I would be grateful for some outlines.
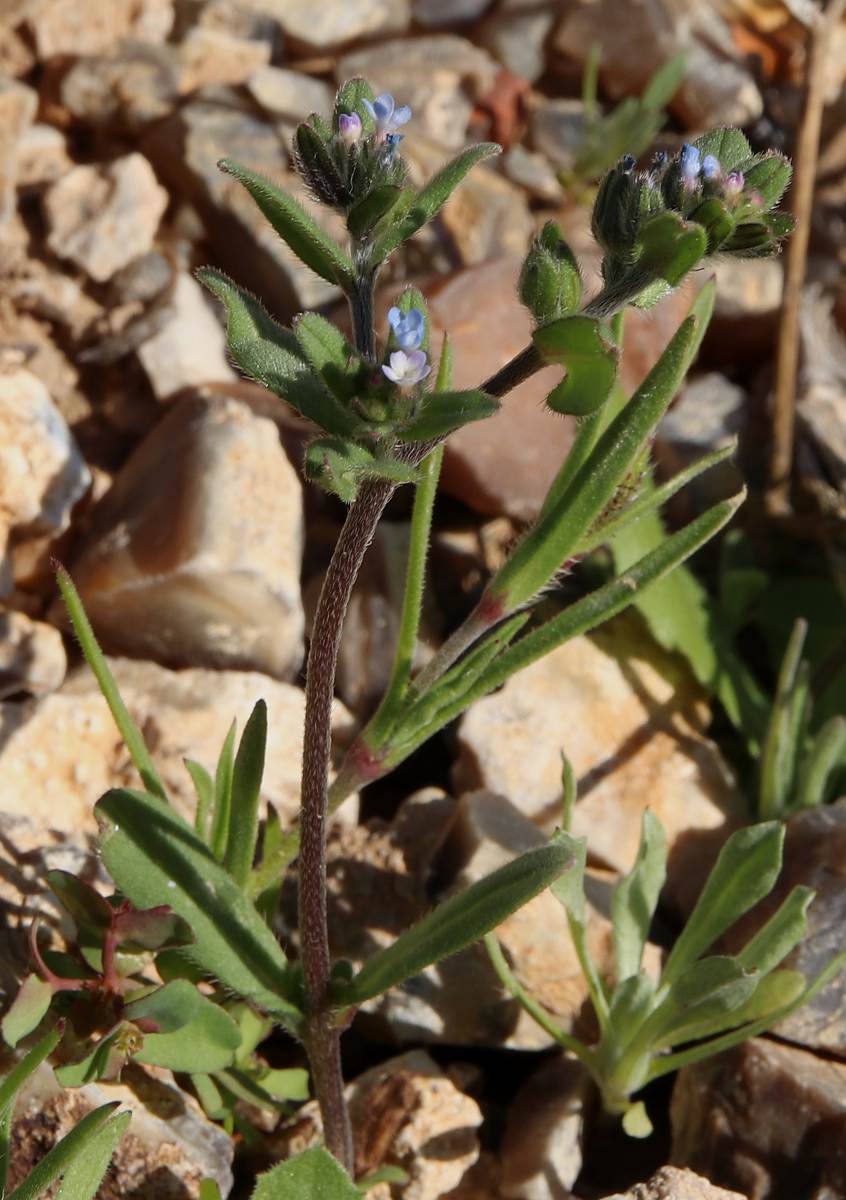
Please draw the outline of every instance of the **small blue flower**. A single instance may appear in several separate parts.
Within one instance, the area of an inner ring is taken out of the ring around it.
[[[702,161],[702,174],[705,179],[713,181],[719,180],[722,173],[722,169],[718,159],[713,154],[707,154]]]
[[[399,127],[406,124],[410,120],[412,113],[411,108],[407,105],[397,108],[394,97],[388,93],[382,93],[372,102],[364,97],[362,101],[370,115],[376,123],[377,140],[385,140],[389,134],[394,134]]]
[[[389,380],[402,387],[412,386],[418,384],[430,374],[432,367],[428,364],[425,352],[421,350],[416,350],[407,355],[402,349],[390,354],[390,365],[382,365],[382,371]]]
[[[388,321],[397,344],[402,351],[413,351],[419,349],[425,333],[425,317],[421,309],[411,308],[407,314],[403,314],[398,307],[392,307],[388,313]]]
[[[342,140],[348,144],[352,144],[356,142],[360,139],[362,132],[362,122],[360,116],[356,113],[348,114],[343,112],[338,119],[339,134]]]
[[[691,144],[685,142],[679,155],[679,163],[682,185],[686,191],[691,191],[696,187],[701,169],[701,157],[699,149]]]
[[[399,144],[403,139],[404,135],[393,133],[389,133],[385,135],[385,156],[389,161],[393,159],[397,151]]]
[[[726,199],[731,200],[737,200],[742,194],[745,184],[745,179],[742,172],[731,172],[726,177],[723,184],[723,192]]]

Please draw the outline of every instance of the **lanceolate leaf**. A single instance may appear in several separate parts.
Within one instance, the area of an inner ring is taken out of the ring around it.
[[[119,1106],[119,1102],[110,1102],[86,1114],[75,1127],[40,1160],[21,1184],[7,1196],[7,1200],[36,1200],[44,1194],[53,1182],[68,1172],[81,1156],[87,1155],[89,1147]],[[90,1200],[91,1194],[80,1189],[65,1193],[64,1200]],[[129,1113],[119,1117],[113,1147],[125,1130]],[[103,1146],[98,1139],[94,1144],[97,1150],[97,1163],[102,1162]],[[82,1179],[87,1183],[84,1170],[80,1170],[74,1174],[77,1180]]]
[[[300,1015],[288,998],[290,984],[285,956],[270,930],[234,881],[185,822],[151,796],[117,788],[105,794],[94,810],[101,827],[100,844],[104,863],[123,894],[139,907],[167,903],[191,926],[196,940],[184,953],[235,994],[250,1000],[291,1027],[297,1023]]]
[[[672,950],[662,974],[662,982],[671,984],[682,978],[696,960],[733,924],[756,903],[770,892],[778,876],[781,865],[784,828],[779,822],[772,821],[736,831],[724,845],[693,911]]]
[[[807,911],[815,896],[813,889],[802,886],[796,886],[773,915],[736,956],[738,961],[746,968],[764,974],[776,968],[802,939],[807,929]]]
[[[435,440],[473,421],[485,419],[498,411],[500,404],[498,400],[479,390],[455,392],[432,392],[423,397],[418,411],[410,421],[398,430],[402,440],[413,442]]]
[[[338,983],[334,1000],[339,1006],[357,1005],[388,990],[433,963],[450,956],[481,938],[573,866],[574,860],[568,847],[551,844],[526,853],[446,901],[396,940],[390,947],[372,957],[348,984]]]
[[[265,761],[267,734],[267,709],[265,701],[260,699],[256,704],[245,726],[234,763],[229,831],[224,865],[242,889],[246,884],[252,868],[258,834],[260,793]]]
[[[65,1171],[62,1182],[56,1195],[56,1200],[94,1200],[120,1141],[130,1126],[132,1115],[130,1111],[123,1111],[115,1114],[90,1137]]]
[[[49,1009],[53,994],[53,987],[36,975],[30,974],[25,977],[10,1007],[2,1018],[2,1035],[8,1046],[15,1047],[20,1040],[35,1030]]]
[[[612,916],[617,980],[620,982],[639,973],[644,949],[648,938],[649,929],[666,875],[667,845],[665,832],[659,820],[648,809],[643,816],[641,839],[637,859],[630,873],[621,879],[614,891],[612,906]]]
[[[238,287],[223,272],[207,267],[196,271],[197,278],[223,303],[226,310],[229,350],[237,366],[246,374],[259,382],[286,401],[302,415],[330,433],[343,435],[352,434],[359,425],[354,417],[342,407],[314,372],[294,334],[277,324],[269,315],[256,298]]]
[[[262,176],[228,159],[222,159],[218,165],[224,172],[233,176],[246,188],[259,208],[280,236],[303,262],[327,281],[338,284],[346,290],[353,286],[354,268],[352,261],[330,238],[297,201]]]
[[[407,211],[395,222],[391,222],[374,242],[371,259],[373,265],[379,264],[395,249],[435,216],[451,194],[473,167],[484,159],[501,152],[501,147],[494,143],[484,143],[467,148],[442,168],[419,192]]]

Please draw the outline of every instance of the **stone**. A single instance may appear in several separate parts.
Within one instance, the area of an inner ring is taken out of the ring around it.
[[[579,785],[579,800],[574,811],[574,834],[586,836],[592,858],[617,871],[628,871],[635,861],[643,811],[648,807],[663,824],[670,847],[683,833],[722,828],[728,820],[738,820],[744,810],[731,773],[715,745],[702,735],[703,713],[700,696],[677,661],[642,634],[636,622],[618,619],[593,636],[575,638],[512,677],[499,692],[473,704],[461,720],[458,733],[460,752],[454,775],[459,788],[485,788],[503,793],[540,828],[550,831],[560,820],[561,752],[571,760]]]
[[[34,39],[38,58],[43,60],[58,56],[84,57],[110,51],[121,39],[136,36],[139,40],[163,41],[169,33],[173,20],[173,0],[111,0],[106,4],[92,6],[79,4],[78,0],[36,0],[27,13],[27,23]]]
[[[372,81],[377,90],[393,93],[399,103],[411,105],[413,115],[409,130],[413,135],[403,147],[403,152],[415,150],[420,136],[433,140],[439,148],[458,149],[464,146],[474,103],[493,89],[498,66],[488,53],[468,40],[455,34],[433,34],[423,37],[390,41],[351,52],[340,59],[336,69],[337,82],[360,75]]]
[[[705,455],[726,445],[742,434],[747,418],[747,398],[745,390],[718,372],[709,372],[686,383],[679,397],[657,428],[655,443],[655,460],[659,464],[663,477],[668,477],[688,467]],[[727,460],[688,483],[675,506],[693,514],[698,513],[741,489],[743,481],[735,461]]]
[[[172,47],[135,41],[122,43],[119,50],[111,55],[91,56],[78,59],[62,79],[59,92],[62,105],[76,121],[94,127],[111,126],[119,130],[134,131],[148,123],[166,116],[175,105],[178,97],[178,63]]]
[[[105,165],[78,165],[51,186],[45,195],[44,206],[49,232],[46,246],[61,258],[71,260],[97,282],[104,282],[122,267],[151,249],[161,218],[168,204],[168,193],[158,183],[150,163],[139,152],[133,152]]]
[[[232,1188],[233,1141],[224,1129],[207,1118],[195,1099],[178,1088],[170,1072],[132,1064],[123,1071],[123,1083],[92,1083],[76,1089],[63,1089],[56,1080],[52,1067],[44,1062],[25,1083],[16,1102],[11,1134],[10,1187],[14,1188],[51,1147],[94,1108],[115,1101],[133,1113],[129,1130],[119,1143],[107,1175],[97,1194],[99,1200],[112,1200],[143,1195],[145,1200],[199,1200],[202,1179],[213,1178],[224,1197]]]
[[[248,6],[272,16],[278,23],[284,34],[305,48],[318,51],[328,50],[359,38],[403,32],[407,27],[410,19],[410,0],[328,0],[316,6],[311,0],[248,0]],[[379,90],[386,90],[380,83]]]
[[[594,1097],[594,1086],[586,1072],[575,1058],[559,1055],[545,1061],[517,1092],[508,1111],[501,1153],[503,1165],[500,1193],[507,1200],[560,1200],[574,1184],[582,1165],[582,1135],[585,1113]]]
[[[36,123],[28,127],[18,140],[15,149],[15,176],[18,189],[37,189],[54,182],[72,167],[67,151],[66,139],[60,130],[51,125]]]
[[[783,277],[783,264],[776,258],[752,259],[728,258],[718,259],[713,263],[716,291],[715,316],[743,321],[776,313],[781,306]]]
[[[672,1166],[662,1167],[647,1183],[633,1185],[625,1194],[619,1193],[604,1198],[606,1200],[745,1200],[740,1193],[715,1186],[706,1179],[689,1170]]]
[[[16,208],[16,188],[18,181],[18,144],[35,117],[38,105],[38,94],[31,88],[17,81],[0,77],[0,225],[8,221]]]
[[[270,420],[255,416],[246,405],[224,396],[193,395],[173,407],[129,457],[107,494],[91,513],[89,530],[72,565],[74,577],[97,635],[109,650],[152,658],[163,663],[258,670],[285,680],[297,672],[302,658],[304,621],[299,585],[303,533],[301,485]]]
[[[355,1138],[356,1176],[371,1173],[383,1164],[398,1165],[408,1173],[408,1182],[402,1185],[403,1200],[439,1200],[457,1186],[479,1157],[478,1130],[483,1117],[477,1102],[463,1093],[425,1051],[413,1050],[378,1065],[356,1078],[346,1089]],[[316,1101],[308,1101],[289,1124],[274,1135],[274,1146],[288,1157],[317,1143],[322,1127]],[[395,1193],[391,1186],[383,1181],[367,1191],[372,1200],[390,1200]]]
[[[240,163],[265,175],[302,202],[308,211],[337,241],[345,236],[342,219],[311,200],[298,176],[288,170],[284,136],[273,124],[239,109],[206,98],[185,102],[178,112],[152,129],[144,141],[144,148],[170,189],[199,212],[220,266],[259,297],[276,317],[283,320],[304,309],[318,307],[339,295],[339,289],[307,269],[273,230],[241,183],[217,169],[217,161],[236,152]]]
[[[180,814],[192,819],[197,799],[183,763],[188,756],[212,771],[233,718],[241,731],[257,700],[264,697],[269,710],[269,732],[262,798],[277,808],[284,826],[292,822],[298,811],[305,696],[300,689],[254,672],[167,669],[150,662],[110,658],[109,663],[127,707],[142,731],[169,796]],[[138,787],[138,777],[90,670],[82,666],[70,673],[60,689],[38,700],[0,703],[0,720],[4,733],[0,779],[0,811],[11,820],[24,817],[37,829],[41,844],[47,845],[57,836],[91,837],[97,832],[92,806],[109,787]],[[337,701],[333,709],[333,733],[339,743],[348,743],[353,733],[351,718]],[[357,800],[352,798],[341,810],[341,819],[356,820]]]
[[[536,198],[550,202],[560,202],[563,198],[563,190],[553,165],[544,154],[528,150],[523,144],[517,143],[503,155],[502,166],[505,173],[511,181],[525,188]]]
[[[594,43],[602,46],[600,76],[607,93],[614,98],[642,93],[653,75],[674,53],[685,52],[687,62],[685,77],[669,106],[683,118],[687,128],[751,124],[763,113],[763,101],[750,70],[740,60],[723,17],[709,8],[707,12],[690,0],[645,0],[632,9],[631,20],[619,22],[616,0],[599,0],[595,3],[574,5],[566,10],[552,36],[552,49],[565,58],[584,63]]]
[[[557,17],[551,7],[534,5],[525,10],[510,11],[508,6],[500,6],[493,15],[484,21],[479,32],[479,40],[499,61],[508,72],[530,82],[535,82],[543,75],[546,68],[545,43]]]
[[[846,1195],[846,1165],[842,1151],[846,1127],[846,1064],[816,1057],[804,1050],[756,1037],[713,1058],[683,1068],[677,1076],[671,1105],[672,1161],[700,1172],[722,1187],[734,1188],[749,1200],[792,1200],[799,1196],[836,1200]]]
[[[208,85],[242,85],[254,72],[270,63],[271,46],[264,41],[233,36],[223,31],[203,26],[196,26],[190,29],[178,46],[180,69],[179,92],[187,93]]]
[[[188,273],[183,271],[178,275],[160,328],[138,348],[138,356],[157,399],[165,400],[184,388],[195,387],[208,382],[225,382],[234,380],[236,376],[228,361],[225,329],[218,318],[218,312],[205,289]]]
[[[40,259],[32,258],[27,261],[25,268],[8,281],[7,293],[14,302],[19,312],[28,312],[44,319],[68,332],[74,341],[83,338],[91,324],[102,315],[102,307],[82,289],[84,280],[53,269]]]
[[[90,474],[73,437],[44,385],[28,371],[19,369],[0,376],[0,565],[4,559],[9,533],[17,537],[60,534],[68,527],[72,509],[90,486]],[[0,566],[0,591],[8,591],[7,567]]]
[[[580,101],[567,99],[551,99],[536,108],[532,116],[531,127],[532,138],[535,148],[543,153],[559,168],[571,169],[576,155],[584,142],[586,133],[586,123],[584,107]]]
[[[39,695],[54,691],[62,684],[67,668],[67,660],[61,635],[53,626],[32,619],[22,612],[0,610],[0,701],[21,692]]]
[[[334,90],[322,80],[310,77],[300,72],[276,66],[269,65],[262,67],[251,74],[245,85],[254,99],[267,113],[299,122],[314,112],[328,120],[331,116],[334,103]]]
[[[415,21],[424,26],[436,26],[454,24],[471,21],[481,17],[492,4],[492,0],[414,0],[412,12]]]
[[[776,910],[796,885],[812,888],[817,893],[807,915],[807,930],[801,942],[782,963],[783,968],[800,971],[809,983],[818,976],[843,948],[842,928],[846,913],[846,885],[842,866],[846,858],[846,798],[837,803],[798,811],[788,817],[782,871],[772,892],[730,930],[724,941],[726,953],[736,953]],[[800,1009],[776,1026],[778,1036],[807,1048],[846,1058],[846,977],[842,971]]]

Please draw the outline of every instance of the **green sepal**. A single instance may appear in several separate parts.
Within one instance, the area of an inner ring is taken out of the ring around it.
[[[482,938],[573,866],[572,851],[565,845],[550,844],[525,853],[441,904],[387,948],[373,956],[349,983],[337,982],[332,992],[332,1002],[340,1007],[356,1005],[385,992],[434,963],[452,955]]]
[[[353,433],[359,428],[359,422],[337,402],[315,373],[294,334],[277,324],[269,315],[256,298],[237,286],[223,272],[207,267],[197,270],[196,276],[224,305],[226,312],[229,350],[237,366],[247,375],[256,380],[287,402],[299,413],[330,433],[343,436]]]
[[[302,262],[311,268],[316,274],[348,291],[354,285],[355,269],[351,259],[338,247],[297,201],[275,186],[266,178],[228,159],[223,159],[217,164],[221,170],[237,179],[246,189],[275,230]]]
[[[670,985],[682,978],[700,956],[733,924],[746,912],[771,891],[781,868],[784,827],[780,822],[771,821],[735,831],[723,846],[693,911],[676,941],[664,968],[661,981]]]
[[[739,129],[732,127],[723,127],[706,133],[695,139],[692,144],[699,150],[702,158],[708,155],[714,155],[725,173],[736,171],[749,159],[752,153],[750,144],[743,133]]]
[[[259,1176],[250,1200],[361,1200],[361,1193],[335,1158],[326,1150],[321,1147],[316,1147],[298,1154]]]
[[[362,101],[366,99],[372,102],[376,99],[373,89],[366,79],[359,77],[355,77],[343,83],[337,92],[334,105],[332,128],[335,133],[339,133],[339,119],[342,114],[357,114],[362,122],[362,129],[365,136],[375,131],[375,122]]]
[[[358,240],[365,238],[371,233],[380,221],[387,217],[398,202],[403,192],[402,187],[392,184],[382,184],[377,186],[366,196],[351,208],[347,216],[347,227],[351,236]]]
[[[701,226],[684,220],[676,213],[668,211],[654,215],[644,222],[639,229],[635,249],[638,267],[649,275],[657,277],[671,286],[676,286],[692,268],[696,266],[706,253],[708,241],[706,232]]]
[[[715,253],[730,236],[734,229],[734,221],[725,203],[717,197],[707,198],[690,213],[690,220],[704,227],[707,233],[707,251],[709,255]]]
[[[366,480],[383,479],[400,484],[416,481],[419,473],[417,469],[399,461],[378,455],[363,445],[339,438],[318,438],[305,447],[304,472],[308,480],[317,484],[327,491],[338,496],[344,503],[351,503],[355,500],[360,484]]]
[[[152,796],[123,789],[113,789],[98,801],[94,811],[101,829],[99,840],[103,862],[124,895],[139,907],[167,904],[190,925],[196,941],[183,952],[234,994],[255,1002],[258,1007],[276,1016],[290,1029],[299,1027],[300,1013],[289,999],[291,980],[284,954],[275,937],[235,882],[184,820]]]
[[[313,196],[328,206],[343,206],[348,199],[348,191],[325,137],[309,122],[301,122],[297,127],[294,137],[294,162],[298,172]],[[284,240],[290,240],[283,234]]]
[[[518,286],[520,301],[528,308],[537,324],[543,325],[576,312],[580,304],[583,287],[577,260],[561,234],[560,227],[553,221],[548,221],[534,242],[522,266]]]
[[[416,195],[407,210],[396,221],[389,223],[374,241],[371,254],[371,265],[375,267],[386,259],[389,254],[435,216],[451,194],[473,167],[488,157],[501,153],[501,147],[494,143],[482,143],[463,150],[440,170]]]
[[[53,997],[53,987],[37,975],[29,974],[23,980],[11,1005],[3,1016],[2,1023],[2,1034],[7,1045],[14,1047],[24,1038],[36,1029],[48,1011]]]
[[[762,200],[764,210],[768,211],[776,206],[781,199],[789,184],[792,176],[792,165],[786,158],[777,152],[772,151],[765,154],[755,156],[749,163],[741,166],[744,177],[744,192],[748,194],[757,194]]]
[[[500,409],[500,401],[480,390],[423,393],[416,411],[410,421],[398,427],[397,433],[405,442],[424,442],[440,438],[469,423],[490,417]]]
[[[639,973],[651,923],[666,876],[667,840],[661,822],[648,810],[643,813],[641,838],[636,861],[630,872],[620,880],[614,890],[612,905],[612,919],[616,974],[619,983]]]
[[[607,400],[617,376],[619,350],[608,338],[601,322],[585,316],[569,316],[540,327],[533,334],[533,342],[544,362],[564,365],[567,370],[566,378],[548,395],[546,403],[554,412],[582,417],[596,412]]]

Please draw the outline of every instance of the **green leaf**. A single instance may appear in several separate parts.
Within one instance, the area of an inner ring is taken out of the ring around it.
[[[600,977],[588,948],[587,937],[587,911],[584,885],[587,853],[587,838],[574,838],[562,830],[557,830],[551,839],[552,844],[565,848],[572,857],[574,865],[551,884],[550,889],[566,911],[571,938],[585,979],[601,1030],[606,1030],[608,1019],[608,1003]]]
[[[667,846],[666,836],[660,821],[648,810],[643,813],[641,838],[636,861],[630,873],[622,878],[614,890],[612,905],[612,917],[617,981],[621,982],[640,972],[644,948],[648,939],[649,929],[666,876]]]
[[[644,973],[630,975],[623,979],[614,990],[609,1011],[609,1027],[614,1030],[616,1039],[621,1049],[628,1045],[649,1013],[655,999],[655,988],[650,978]]]
[[[399,484],[417,481],[419,470],[399,461],[378,455],[363,445],[338,438],[317,438],[306,447],[304,466],[305,477],[338,497],[346,503],[351,503],[357,495],[359,486],[366,480],[385,479]]]
[[[817,733],[812,744],[803,761],[799,772],[796,790],[792,807],[811,807],[824,804],[829,798],[829,793],[837,771],[846,761],[846,716],[834,716],[827,721]]]
[[[707,234],[699,225],[684,221],[676,212],[667,211],[658,214],[645,221],[639,229],[636,247],[638,267],[645,270],[652,276],[657,276],[671,286],[676,286],[692,268],[698,264],[707,251]]]
[[[687,63],[686,57],[683,53],[679,53],[666,60],[654,73],[640,97],[640,104],[646,107],[659,109],[664,107],[673,97],[685,78]]]
[[[119,1106],[119,1102],[111,1102],[91,1111],[59,1142],[50,1149],[33,1168],[25,1180],[8,1196],[6,1200],[38,1200],[55,1181],[69,1171],[80,1155],[86,1155],[93,1142],[98,1152],[98,1162],[102,1156],[102,1144],[96,1137]],[[116,1142],[125,1129],[125,1115],[121,1114],[122,1119],[118,1126]],[[63,1200],[70,1200],[74,1193],[66,1193]],[[75,1178],[85,1180],[85,1175],[77,1172]],[[86,1193],[81,1191],[80,1196],[85,1197]]]
[[[17,1093],[38,1068],[59,1045],[65,1026],[61,1023],[46,1035],[14,1065],[0,1083],[0,1117],[4,1116],[13,1106]]]
[[[417,411],[407,424],[400,426],[398,432],[403,440],[411,442],[423,442],[439,438],[471,422],[484,419],[496,413],[500,407],[500,401],[479,389],[454,392],[434,392],[426,394],[422,397]]]
[[[78,929],[90,929],[101,933],[110,927],[114,914],[114,909],[100,893],[71,873],[60,870],[51,870],[46,873],[46,881],[51,889],[71,916]]]
[[[329,390],[341,403],[348,403],[354,396],[359,387],[357,378],[359,365],[358,357],[354,349],[338,328],[317,313],[310,312],[299,315],[293,322],[294,333],[304,354]]]
[[[387,948],[373,956],[347,985],[339,984],[333,1001],[342,1006],[356,1005],[381,994],[435,962],[452,955],[481,938],[548,886],[563,873],[575,866],[570,847],[550,844],[525,853],[441,904]]]
[[[690,316],[681,326],[657,363],[630,401],[600,436],[592,452],[566,489],[523,539],[486,588],[486,601],[506,613],[523,605],[547,585],[609,504],[672,400],[689,362],[690,347],[697,334],[697,320]]]
[[[765,924],[736,957],[746,970],[755,970],[764,975],[778,966],[804,936],[807,928],[807,911],[815,896],[814,890],[803,886],[796,886]]]
[[[258,835],[260,794],[265,762],[267,734],[267,705],[261,698],[256,703],[244,729],[235,760],[232,779],[230,824],[224,865],[241,888],[245,887],[252,869]]]
[[[801,732],[801,718],[809,697],[809,682],[806,669],[802,673],[802,653],[808,629],[807,621],[800,619],[795,622],[780,668],[771,716],[763,746],[760,764],[760,788],[758,809],[761,819],[781,818],[786,814],[795,782],[795,767],[798,751],[797,743]]]
[[[208,771],[197,761],[185,758],[183,761],[194,786],[197,797],[194,825],[195,831],[204,842],[209,842],[211,833],[209,819],[213,811],[214,801],[214,782]]]
[[[117,1079],[129,1058],[140,1045],[140,1035],[130,1024],[121,1022],[104,1036],[92,1044],[81,1057],[54,1068],[56,1078],[63,1087],[76,1088],[100,1080],[113,1081]]]
[[[409,1176],[402,1168],[389,1164],[379,1168],[358,1181],[357,1186],[361,1193],[365,1193],[380,1183],[403,1184],[409,1182]]]
[[[533,334],[533,342],[545,363],[557,363],[566,367],[566,378],[554,388],[547,398],[546,404],[555,412],[582,417],[590,415],[603,405],[609,396],[617,375],[619,353],[615,345],[606,339],[604,326],[598,321],[585,316],[569,316],[540,327]]]
[[[261,1008],[279,1018],[290,1029],[297,1026],[301,1014],[287,998],[291,987],[285,956],[270,930],[233,880],[186,823],[152,796],[117,788],[105,794],[94,810],[101,828],[100,843],[103,862],[123,893],[137,906],[166,903],[191,926],[196,941],[184,952],[237,996],[252,1000]]]
[[[210,1073],[231,1066],[241,1042],[240,1030],[227,1012],[186,981],[173,981],[150,995],[127,1006],[125,1012],[127,1019],[136,1020],[142,1017],[156,1021],[161,1027],[158,1033],[145,1033],[142,1047],[134,1056],[138,1062],[190,1073]]]
[[[403,188],[393,184],[384,184],[376,187],[351,209],[347,217],[347,227],[352,237],[360,240],[370,235],[378,223],[389,215],[403,194]]]
[[[264,215],[279,235],[299,258],[317,274],[328,281],[339,285],[345,290],[350,290],[354,284],[355,269],[351,259],[338,247],[297,201],[275,186],[266,178],[228,159],[223,159],[217,164],[221,170],[237,179],[248,191]]]
[[[792,174],[792,165],[786,158],[777,152],[772,151],[762,155],[755,156],[748,165],[742,167],[745,181],[744,192],[760,195],[765,211],[774,208],[781,199],[790,182]]]
[[[305,1151],[259,1176],[250,1200],[360,1200],[360,1193],[336,1159],[325,1149],[318,1147]]]
[[[483,143],[463,150],[440,170],[418,193],[408,210],[395,222],[389,224],[374,241],[370,263],[375,266],[382,262],[395,249],[435,216],[451,194],[473,167],[488,157],[501,153],[501,147],[494,143]]]
[[[67,1168],[56,1196],[56,1200],[94,1200],[118,1145],[130,1125],[132,1114],[129,1110],[116,1114],[87,1139],[82,1152],[76,1155]]]
[[[538,324],[544,325],[576,312],[580,303],[583,285],[577,261],[556,223],[548,221],[534,242],[522,266],[518,287],[520,298]]]
[[[747,911],[772,890],[781,868],[784,827],[778,822],[773,821],[738,830],[724,844],[694,909],[672,950],[662,973],[662,983],[672,984],[681,979],[704,951]]]
[[[724,127],[707,133],[697,138],[693,143],[699,150],[702,157],[711,154],[715,156],[726,173],[734,171],[750,158],[752,152],[749,142],[738,128]]]
[[[2,1018],[2,1035],[7,1044],[12,1047],[37,1028],[49,1009],[53,995],[53,987],[33,973],[25,977],[10,1007]]]
[[[707,253],[712,256],[730,236],[734,228],[734,221],[725,203],[717,197],[709,197],[690,213],[690,220],[703,226],[707,232]]]
[[[222,302],[226,311],[229,350],[236,365],[248,376],[256,380],[288,403],[304,417],[332,434],[348,435],[359,429],[359,421],[336,400],[313,370],[294,334],[273,320],[255,297],[237,286],[223,272],[205,266],[195,272],[197,279]]]
[[[67,571],[59,564],[56,568],[56,581],[67,609],[73,628],[88,665],[92,671],[125,745],[147,791],[166,800],[165,790],[139,729],[125,706],[107,661],[99,646],[79,595]]]
[[[234,767],[234,745],[236,733],[236,722],[233,720],[226,734],[216,765],[214,781],[214,802],[211,837],[211,849],[218,862],[224,862],[231,823],[232,780]]]
[[[735,1014],[752,996],[761,980],[757,973],[746,971],[736,958],[725,956],[713,956],[691,964],[682,976],[674,982],[666,999],[648,1020],[651,1045],[657,1048],[692,1040],[698,1036],[697,1027],[707,1027],[715,1022],[722,1022],[730,1014]]]
[[[265,1068],[259,1072],[257,1079],[260,1086],[274,1098],[284,1101],[306,1101],[309,1097],[309,1076],[308,1071],[302,1068]]]
[[[220,1192],[217,1183],[211,1179],[203,1179],[200,1184],[199,1195],[198,1200],[222,1200]]]

